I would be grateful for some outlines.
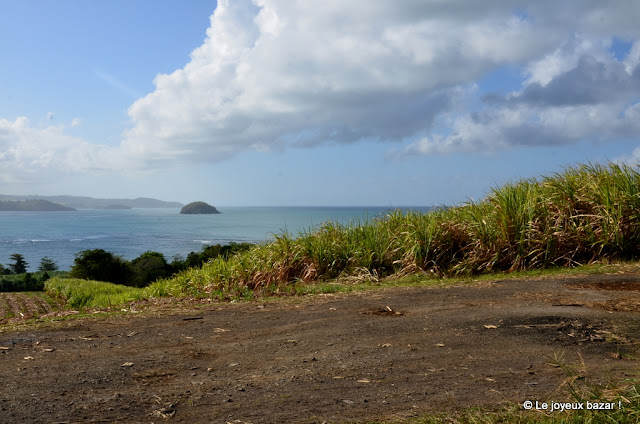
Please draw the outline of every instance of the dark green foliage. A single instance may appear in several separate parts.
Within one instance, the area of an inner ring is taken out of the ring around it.
[[[78,253],[71,271],[68,277],[89,280],[94,280],[138,287],[144,287],[159,279],[166,278],[177,272],[193,267],[199,267],[211,259],[220,257],[225,259],[239,252],[247,250],[254,245],[247,243],[231,243],[227,245],[206,246],[201,252],[191,252],[185,261],[176,256],[170,265],[161,253],[150,251],[145,252],[137,258],[129,262],[101,249],[89,250]]]
[[[44,283],[49,277],[44,278],[45,274],[43,274],[39,279],[30,273],[25,273],[21,275],[14,275],[0,279],[0,292],[10,292],[33,291],[40,291],[44,290]]]
[[[130,263],[134,274],[133,283],[132,285],[136,287],[144,287],[160,278],[164,278],[170,275],[171,269],[164,256],[160,253],[151,251],[147,251]]]
[[[230,244],[224,245],[217,244],[204,247],[202,251],[198,253],[196,252],[191,252],[187,257],[182,268],[182,269],[200,267],[205,263],[212,259],[219,258],[226,259],[235,254],[249,249],[255,245],[248,243],[239,243],[231,242]]]
[[[113,254],[102,249],[95,249],[93,250],[86,250],[77,254],[71,271],[69,277],[76,278],[109,282],[126,285],[130,285],[134,284],[133,273],[132,267],[128,262]]]
[[[26,272],[28,264],[25,260],[23,256],[23,255],[15,253],[17,254],[11,254],[10,258],[13,262],[13,263],[9,265],[9,266],[14,274],[21,274]]]
[[[57,271],[58,267],[56,263],[51,259],[45,256],[41,259],[40,264],[38,270],[41,271]]]
[[[176,273],[186,269],[185,260],[181,255],[175,255],[172,262],[169,265],[172,273]]]
[[[37,279],[30,273],[25,273],[23,279],[22,283],[24,288],[26,288],[22,291],[39,291],[43,290],[44,286],[44,282]]]
[[[131,265],[133,273],[133,281],[131,285],[138,287],[144,287],[159,279],[169,277],[174,274],[189,268],[198,268],[211,259],[220,258],[226,259],[239,252],[246,251],[254,245],[247,243],[239,243],[231,242],[230,244],[224,245],[217,244],[204,247],[201,252],[190,252],[185,260],[182,259],[178,256],[174,257],[173,261],[169,264],[161,253],[150,251],[146,252],[139,257],[131,261]]]

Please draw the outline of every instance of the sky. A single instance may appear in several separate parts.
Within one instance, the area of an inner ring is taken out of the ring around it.
[[[200,199],[217,206],[432,206],[479,200],[500,184],[554,173],[576,164],[617,162],[635,165],[640,157],[640,1],[560,0],[553,1],[465,0],[328,0],[321,2],[282,0],[112,0],[108,1],[64,0],[0,0],[0,194],[69,195],[121,198],[150,197],[186,203]]]

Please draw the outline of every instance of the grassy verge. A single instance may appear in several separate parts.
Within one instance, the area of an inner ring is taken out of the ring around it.
[[[276,286],[259,294],[264,301],[271,296],[301,296],[332,293],[344,293],[396,287],[437,286],[456,284],[473,284],[477,282],[510,279],[532,279],[549,277],[626,272],[640,268],[639,262],[625,262],[623,263],[595,263],[581,267],[567,268],[557,267],[540,270],[517,271],[508,273],[491,273],[474,276],[462,276],[442,278],[428,274],[414,274],[403,276],[392,276],[384,278],[373,278],[370,274],[349,276],[331,280],[310,282],[297,281],[283,288]],[[66,303],[71,309],[102,309],[119,308],[133,301],[171,295],[164,291],[165,286],[159,283],[146,288],[137,288],[110,283],[88,280],[64,278],[52,278],[45,285],[46,292],[34,292],[33,295],[40,295],[57,309],[61,307],[60,302]],[[212,298],[219,301],[238,300],[252,300],[256,294],[253,290],[243,289],[233,293],[222,291],[215,292],[204,295],[193,289],[189,298]],[[158,292],[159,286],[163,291]],[[193,274],[198,270],[191,270]]]
[[[640,174],[633,167],[610,165],[584,165],[538,180],[526,180],[496,188],[483,201],[456,207],[436,210],[425,214],[393,212],[376,220],[343,225],[331,222],[294,237],[288,234],[276,235],[274,240],[227,258],[217,258],[207,263],[200,269],[189,269],[169,279],[158,281],[150,286],[147,293],[153,296],[237,297],[252,292],[267,294],[294,293],[299,285],[323,283],[338,278],[377,281],[388,276],[400,276],[425,273],[437,277],[470,276],[488,273],[543,269],[557,267],[574,267],[598,261],[634,259],[640,257]]]
[[[139,300],[145,297],[145,293],[143,289],[103,282],[87,280],[67,278],[52,278],[45,283],[45,289],[50,296],[64,299],[69,306],[74,309],[89,308],[108,308],[125,304],[132,301]]]
[[[374,220],[343,225],[331,221],[294,237],[285,233],[274,236],[274,240],[227,257],[218,257],[197,268],[190,268],[170,278],[157,281],[142,291],[126,287],[54,278],[47,286],[48,291],[68,299],[72,307],[115,305],[140,298],[165,296],[222,299],[334,291],[361,285],[375,285],[409,276],[423,283],[430,277],[435,281],[442,278],[475,278],[480,275],[576,267],[596,262],[619,261],[640,258],[640,174],[633,167],[610,165],[584,165],[536,180],[525,180],[495,188],[484,201],[422,213],[393,212]]]

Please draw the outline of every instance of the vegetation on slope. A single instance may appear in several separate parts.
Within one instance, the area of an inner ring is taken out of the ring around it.
[[[228,294],[237,295],[253,289],[269,292],[289,291],[296,282],[306,283],[353,275],[368,275],[378,277],[426,272],[441,276],[476,274],[486,272],[523,270],[556,266],[574,266],[607,259],[631,259],[640,256],[640,173],[630,166],[610,164],[604,165],[581,165],[544,178],[523,180],[494,189],[486,199],[456,207],[438,209],[425,214],[393,212],[372,222],[341,224],[329,222],[296,238],[286,233],[275,236],[275,240],[230,257],[213,259],[200,269],[189,269],[169,279],[159,281],[151,285],[149,292],[154,295],[197,296]]]
[[[72,278],[51,278],[45,282],[45,289],[51,297],[65,300],[70,307],[75,309],[86,308],[106,308],[123,305],[129,302],[142,299],[144,295],[143,289],[105,282]]]
[[[21,201],[0,201],[0,211],[75,211],[76,209],[65,206],[44,200],[32,199]]]

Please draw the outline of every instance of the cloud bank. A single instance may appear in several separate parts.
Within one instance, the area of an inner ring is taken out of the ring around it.
[[[480,110],[457,117],[449,122],[447,135],[431,134],[408,145],[401,154],[429,154],[500,150],[521,146],[557,145],[574,143],[581,140],[604,142],[620,139],[637,139],[640,128],[640,67],[637,62],[640,57],[640,44],[636,41],[624,61],[618,61],[608,50],[608,44],[595,43],[574,35],[571,40],[543,58],[529,64],[530,73],[521,90],[505,94],[490,94],[483,97]]]
[[[522,146],[573,143],[582,139],[604,142],[620,138],[637,138],[640,122],[640,11],[621,2],[561,1],[552,3],[494,0],[481,2],[408,0],[297,2],[285,0],[219,0],[203,44],[191,53],[190,62],[176,72],[156,76],[154,91],[135,101],[128,110],[130,122],[118,147],[101,146],[65,135],[65,127],[32,128],[24,118],[0,121],[0,165],[23,171],[56,166],[66,170],[151,169],[197,161],[216,162],[247,151],[319,146],[324,143],[395,142],[391,155],[423,155],[508,149]],[[508,93],[479,94],[477,82],[490,73],[507,66],[522,70],[521,85]],[[610,50],[615,36],[632,46],[620,60]]]

